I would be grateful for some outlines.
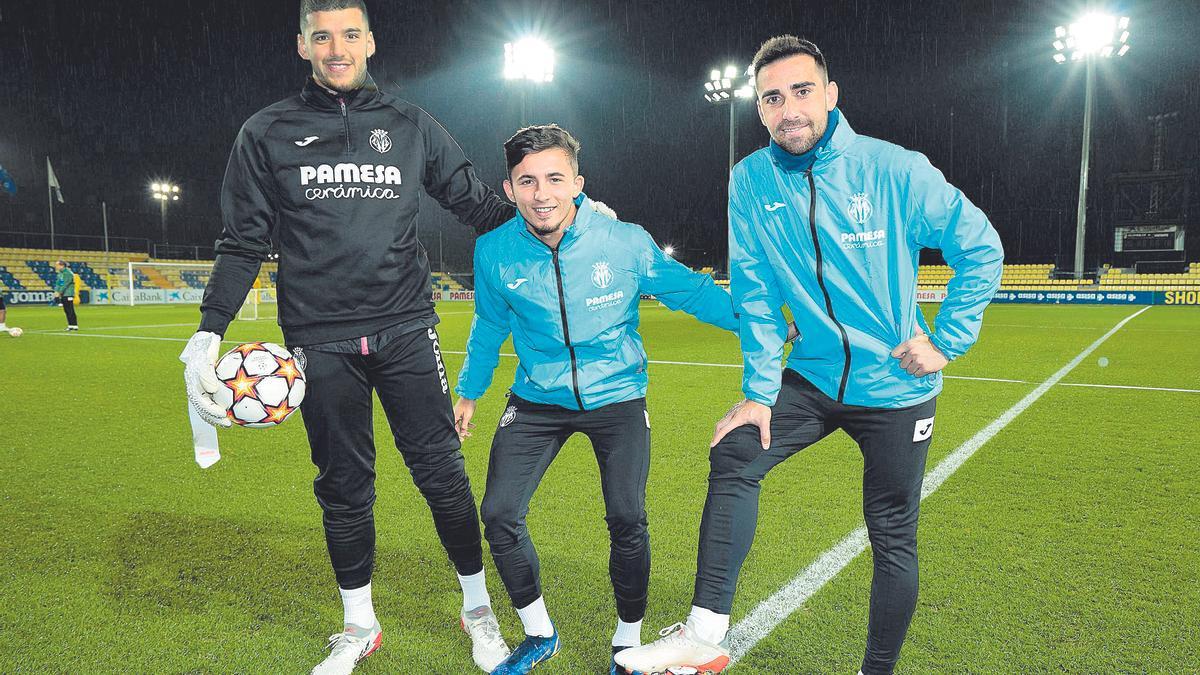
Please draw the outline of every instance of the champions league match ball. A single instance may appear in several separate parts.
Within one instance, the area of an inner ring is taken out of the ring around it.
[[[269,428],[281,424],[300,406],[306,390],[306,381],[301,364],[285,349],[277,344],[262,342],[240,344],[221,357],[216,366],[216,374],[224,385],[212,396],[217,403],[228,408],[227,417],[237,425],[253,428]]]
[[[16,338],[23,336],[23,330],[18,327],[12,327],[8,329],[8,333],[11,337]]]

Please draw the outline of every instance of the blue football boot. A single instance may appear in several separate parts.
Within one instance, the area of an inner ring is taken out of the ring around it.
[[[555,628],[553,634],[548,637],[526,636],[523,642],[503,661],[492,671],[492,675],[525,675],[530,672],[538,665],[556,655],[560,649],[560,640]]]

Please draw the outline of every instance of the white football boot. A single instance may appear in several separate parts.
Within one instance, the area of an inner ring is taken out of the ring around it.
[[[636,673],[640,675],[714,675],[723,671],[730,662],[729,651],[723,646],[707,642],[695,635],[685,623],[677,623],[660,631],[661,639],[643,646],[625,649],[614,655],[614,662],[628,673]]]
[[[511,654],[501,634],[497,619],[489,606],[485,605],[460,615],[462,629],[470,636],[472,643],[472,656],[476,665],[485,672],[490,673]]]
[[[347,624],[344,632],[331,635],[327,647],[331,652],[323,661],[312,669],[311,675],[350,675],[356,665],[370,655],[380,647],[382,638],[380,626],[377,621],[372,628],[366,629]]]

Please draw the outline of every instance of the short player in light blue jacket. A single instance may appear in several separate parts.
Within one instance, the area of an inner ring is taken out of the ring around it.
[[[477,240],[474,257],[475,311],[465,362],[455,390],[460,396],[454,412],[460,435],[467,436],[478,398],[489,388],[501,346],[511,333],[519,362],[511,393],[493,442],[481,515],[495,564],[522,621],[527,638],[493,673],[526,673],[558,651],[559,641],[542,595],[537,554],[524,522],[532,495],[563,443],[576,431],[589,437],[598,460],[610,539],[610,568],[618,615],[613,650],[640,644],[640,628],[646,606],[650,564],[645,498],[649,459],[650,423],[646,407],[647,359],[638,330],[640,294],[652,294],[669,308],[682,310],[708,323],[736,333],[739,325],[729,294],[706,275],[694,272],[665,254],[643,228],[596,212],[582,191],[584,180],[578,173],[578,142],[562,128],[551,125],[523,128],[504,145],[510,176],[503,184],[520,215]]]
[[[863,508],[874,560],[866,652],[861,668],[864,674],[892,673],[916,604],[918,506],[942,368],[977,341],[984,309],[998,286],[1004,259],[999,237],[984,215],[919,153],[855,133],[837,108],[837,84],[829,81],[824,57],[813,43],[785,35],[766,41],[753,60],[759,114],[772,136],[771,145],[750,155],[734,168],[729,193],[731,288],[741,321],[744,397],[719,424],[712,445],[708,495],[702,521],[693,605],[689,618],[661,641],[617,656],[620,666],[650,674],[686,665],[700,672],[721,672],[730,661],[724,645],[737,578],[755,535],[760,482],[775,465],[841,428],[857,442],[864,457]],[[921,248],[939,248],[955,273],[932,328],[924,320],[916,301],[918,258]],[[794,316],[802,336],[783,368],[784,304]],[[821,664],[796,664],[796,671],[821,670]]]

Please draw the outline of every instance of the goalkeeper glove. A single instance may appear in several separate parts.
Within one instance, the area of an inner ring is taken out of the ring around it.
[[[215,372],[215,367],[219,354],[221,336],[211,332],[199,331],[192,336],[179,357],[185,365],[184,376],[188,402],[202,420],[216,427],[230,427],[232,423],[227,416],[228,410],[214,401],[213,395],[222,385]]]

